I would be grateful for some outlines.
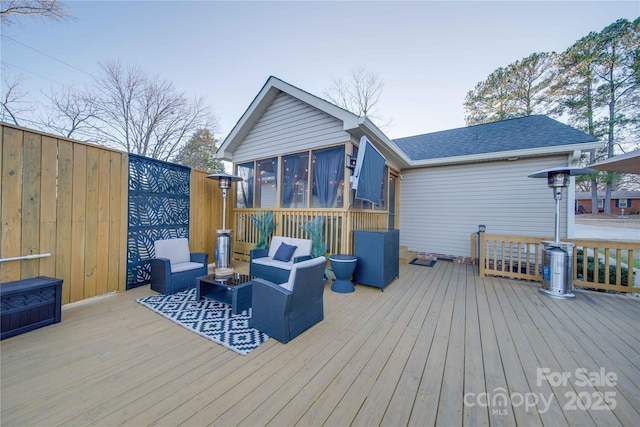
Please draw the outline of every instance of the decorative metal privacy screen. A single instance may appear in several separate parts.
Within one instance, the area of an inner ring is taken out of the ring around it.
[[[127,289],[150,284],[150,266],[148,260],[155,257],[154,240],[182,237],[189,237],[190,181],[190,168],[140,156],[129,154],[129,165],[128,242]]]

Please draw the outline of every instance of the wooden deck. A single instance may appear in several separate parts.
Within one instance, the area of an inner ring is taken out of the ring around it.
[[[1,342],[1,426],[217,425],[315,425],[455,426],[459,425],[636,426],[640,417],[640,298],[577,290],[575,300],[557,300],[538,293],[538,284],[492,277],[479,278],[471,266],[439,261],[433,267],[401,266],[401,277],[384,291],[359,285],[351,295],[325,291],[325,320],[284,346],[272,338],[247,356],[239,355],[186,330],[136,303],[136,299],[153,293],[146,287],[64,307],[63,322]]]

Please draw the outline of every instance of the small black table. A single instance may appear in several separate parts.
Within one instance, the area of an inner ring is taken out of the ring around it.
[[[337,254],[335,255],[331,255],[329,258],[334,275],[335,273],[336,279],[331,286],[331,290],[338,293],[348,293],[356,291],[353,283],[350,279],[355,269],[358,259],[355,255],[345,255]]]
[[[253,277],[243,274],[235,274],[228,276],[218,277],[214,274],[208,275],[197,278],[196,293],[196,301],[200,301],[203,297],[232,306],[232,314],[237,314],[250,308],[252,303],[252,282]]]

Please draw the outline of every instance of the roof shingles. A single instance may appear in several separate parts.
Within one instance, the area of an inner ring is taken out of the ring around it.
[[[530,116],[455,129],[420,135],[396,139],[392,141],[413,160],[422,160],[482,154],[496,152],[558,146],[598,141],[597,138],[543,115]]]

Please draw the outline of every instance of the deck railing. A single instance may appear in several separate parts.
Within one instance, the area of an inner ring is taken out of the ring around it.
[[[591,239],[564,239],[561,241],[573,244],[572,268],[573,285],[597,289],[624,292],[640,293],[640,287],[634,287],[634,263],[640,252],[640,243],[628,241],[610,241]],[[477,256],[480,276],[493,275],[527,280],[542,281],[543,247],[542,242],[550,239],[525,236],[514,236],[474,233],[471,237],[472,258]]]
[[[358,230],[387,228],[388,220],[388,213],[384,211],[352,210],[338,209],[284,209],[268,208],[256,209],[236,208],[233,214],[234,219],[233,244],[234,257],[241,259],[248,260],[250,250],[254,248],[258,238],[258,232],[253,223],[251,216],[260,210],[264,212],[273,210],[276,226],[273,235],[301,238],[309,238],[308,234],[300,226],[318,216],[324,217],[325,229],[325,242],[328,254],[353,254],[353,230]]]

